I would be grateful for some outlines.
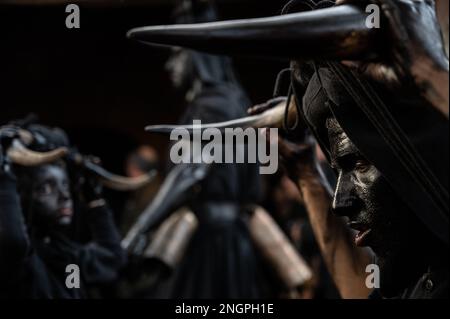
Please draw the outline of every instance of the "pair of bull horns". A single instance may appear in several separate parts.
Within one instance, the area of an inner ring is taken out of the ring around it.
[[[249,128],[264,128],[268,127],[273,128],[282,128],[284,125],[285,114],[287,106],[287,101],[282,101],[260,114],[229,121],[205,124],[200,127],[201,130],[214,128],[222,131],[228,128],[240,128],[244,129]],[[173,130],[180,129],[184,129],[190,132],[200,129],[191,125],[154,125],[146,127],[146,130],[151,133],[170,134]],[[289,127],[292,127],[297,120],[298,115],[296,110],[295,99],[292,99],[288,110],[287,123]]]
[[[39,152],[33,151],[29,149],[24,145],[20,139],[15,139],[10,146],[7,151],[7,155],[11,162],[18,165],[30,167],[38,166],[48,164],[56,161],[62,158],[68,154],[68,149],[63,147],[47,152]]]
[[[152,170],[141,176],[137,177],[127,177],[118,175],[110,172],[105,169],[97,163],[90,158],[75,152],[72,152],[69,157],[69,158],[74,164],[82,167],[88,171],[99,179],[102,185],[110,189],[118,191],[132,191],[137,190],[149,184],[153,181],[157,174],[157,170]]]
[[[133,191],[141,188],[151,183],[156,175],[157,174],[155,170],[149,172],[141,176],[133,178],[121,176],[109,172],[100,166],[89,161],[85,161],[83,164],[85,168],[98,177],[103,185],[108,188],[119,191]],[[61,159],[69,154],[68,148],[60,148],[47,152],[37,152],[27,149],[20,140],[16,139],[12,143],[11,147],[8,149],[7,154],[10,160],[15,164],[23,166],[31,167],[49,164]]]
[[[22,166],[31,167],[43,165],[51,163],[56,161],[62,158],[68,154],[68,149],[64,147],[61,147],[51,151],[45,152],[40,152],[34,151],[29,149],[26,145],[30,145],[33,143],[34,139],[33,135],[28,131],[21,129],[9,128],[10,132],[14,132],[14,136],[15,136],[12,140],[10,147],[6,151],[8,157],[12,163]]]
[[[153,170],[141,176],[137,177],[126,177],[111,173],[106,170],[102,167],[96,164],[91,161],[84,161],[83,164],[84,167],[99,178],[101,183],[106,187],[118,191],[133,191],[141,188],[151,183],[154,179],[157,174],[156,170]]]
[[[366,24],[367,14],[360,7],[345,4],[329,8],[265,18],[238,20],[196,24],[142,27],[133,29],[128,32],[128,37],[148,44],[168,46],[179,46],[215,54],[257,56],[275,58],[302,59],[321,59],[334,60],[370,58],[374,56],[378,34],[377,29],[368,28]]]
[[[109,173],[103,176],[100,176],[101,183],[106,187],[113,190],[126,192],[129,191],[134,191],[139,189],[151,183],[156,175],[156,171],[152,171],[148,173],[138,177],[128,177],[120,176],[115,174]]]
[[[29,149],[25,146],[32,144],[34,137],[28,130],[18,129],[16,133],[17,137],[12,142],[7,151],[7,155],[11,162],[17,165],[28,167],[34,167],[49,164],[64,158],[71,152],[65,147],[61,147],[51,151],[45,152],[37,152]],[[151,183],[156,175],[156,170],[153,170],[141,176],[134,178],[125,177],[114,174],[107,171],[105,169],[91,161],[84,160],[82,156],[77,154],[73,157],[78,164],[81,164],[92,173],[98,177],[103,185],[108,188],[119,191],[131,191],[139,189]]]

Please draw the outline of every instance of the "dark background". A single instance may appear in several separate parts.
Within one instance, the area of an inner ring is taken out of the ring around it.
[[[0,126],[13,119],[20,118],[31,112],[36,113],[44,124],[61,127],[68,132],[72,141],[85,153],[91,153],[101,157],[106,167],[118,173],[122,172],[124,160],[128,153],[139,144],[150,144],[157,147],[162,157],[166,157],[167,137],[147,134],[143,129],[147,124],[175,123],[183,110],[183,98],[172,89],[164,67],[169,51],[145,46],[126,39],[125,34],[132,27],[170,23],[170,15],[173,5],[170,0],[114,0],[69,1],[59,0],[0,0]],[[235,65],[240,78],[254,103],[261,102],[271,97],[276,76],[280,69],[288,65],[282,61],[269,61],[247,58],[236,58]],[[279,14],[287,0],[218,0],[218,7],[221,19],[256,17]],[[79,3],[81,11],[81,29],[67,29],[65,25],[66,13],[64,3]]]

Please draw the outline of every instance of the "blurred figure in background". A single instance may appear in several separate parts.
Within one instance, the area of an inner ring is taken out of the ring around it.
[[[0,270],[0,296],[5,298],[62,299],[74,299],[87,298],[91,287],[110,283],[117,280],[120,268],[125,264],[126,258],[120,246],[120,237],[114,224],[112,214],[101,194],[96,180],[83,171],[77,173],[83,177],[79,185],[85,208],[84,212],[87,224],[83,225],[90,230],[90,240],[85,243],[74,240],[71,231],[72,221],[78,211],[75,204],[79,194],[73,194],[73,185],[75,181],[70,179],[68,167],[63,160],[35,167],[25,167],[14,164],[13,169],[3,163],[8,162],[7,147],[1,148],[3,161],[0,166],[0,255],[1,259]],[[68,139],[64,131],[33,124],[26,128],[34,137],[34,142],[30,147],[33,151],[48,152],[61,147],[69,148]],[[67,270],[69,265],[78,269],[72,268],[77,279],[69,281]],[[74,287],[68,285],[68,282],[76,283]],[[1,143],[5,145],[12,142]]]
[[[132,152],[128,157],[125,164],[125,170],[128,177],[134,178],[142,176],[153,170],[157,170],[157,174],[153,181],[148,185],[138,190],[131,194],[129,199],[126,204],[122,217],[120,228],[122,234],[126,234],[134,223],[135,223],[139,216],[151,202],[159,189],[161,182],[161,174],[159,156],[156,150],[152,146],[146,145],[142,145]]]
[[[158,298],[258,298],[266,296],[264,276],[257,252],[251,241],[250,234],[245,221],[247,213],[246,206],[258,202],[260,194],[258,166],[254,164],[213,164],[208,175],[201,183],[199,192],[191,203],[186,203],[192,210],[198,220],[198,228],[187,248],[185,256],[173,276],[164,288],[154,294]],[[175,50],[166,65],[174,87],[185,96],[187,108],[180,121],[184,124],[192,124],[194,120],[200,120],[204,123],[235,119],[244,116],[251,103],[235,75],[231,60],[225,57],[209,55],[187,50]],[[179,1],[175,11],[175,19],[177,23],[217,21],[216,12],[212,1],[196,1]]]

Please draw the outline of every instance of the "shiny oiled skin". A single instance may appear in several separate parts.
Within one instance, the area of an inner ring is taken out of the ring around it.
[[[364,158],[339,125],[335,119],[328,119],[327,124],[331,149],[331,162],[338,174],[338,181],[333,201],[332,209],[335,214],[347,217],[352,222],[364,225],[364,229],[371,229],[371,233],[367,237],[365,243],[375,252],[381,271],[381,290],[384,296],[389,297],[397,295],[414,282],[420,274],[426,271],[428,264],[433,256],[429,256],[438,244],[433,242],[433,237],[415,215],[393,190],[378,169]]]

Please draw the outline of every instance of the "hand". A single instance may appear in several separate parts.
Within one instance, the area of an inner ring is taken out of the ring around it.
[[[5,150],[9,147],[13,140],[19,136],[18,133],[18,128],[13,126],[6,126],[0,127],[0,143],[4,150]]]
[[[103,191],[102,193],[103,188],[97,176],[93,175],[92,173],[85,169],[81,166],[79,169],[79,181],[81,193],[85,201],[88,205],[93,202],[95,202],[103,200]],[[88,160],[96,162],[100,161],[96,158],[87,158],[83,160]]]
[[[5,167],[8,163],[7,162],[7,156],[6,152],[7,150],[10,146],[13,140],[18,137],[17,128],[16,128],[12,126],[3,126],[5,127],[0,127],[0,171],[4,171]]]
[[[280,162],[283,167],[290,178],[296,183],[302,178],[305,178],[311,176],[316,176],[315,162],[314,153],[315,143],[311,136],[307,132],[304,126],[299,125],[295,131],[285,132],[279,134],[277,140],[270,140],[269,130],[264,132],[265,136],[269,143],[278,143],[278,147],[280,156]],[[248,112],[251,115],[260,114],[286,100],[286,97],[281,97],[272,99],[262,104],[257,105],[249,109]]]
[[[268,110],[287,100],[287,98],[285,97],[278,97],[261,104],[259,104],[248,109],[247,112],[250,115],[257,115],[263,113]]]

